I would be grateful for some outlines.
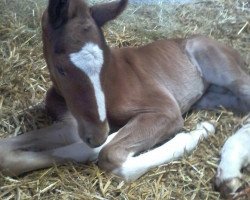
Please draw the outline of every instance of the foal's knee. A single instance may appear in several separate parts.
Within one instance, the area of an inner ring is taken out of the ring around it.
[[[65,101],[63,97],[59,95],[53,87],[52,87],[47,91],[45,100],[46,108],[47,111],[50,116],[55,120],[60,120],[64,116],[67,111],[67,107]]]
[[[120,145],[109,145],[102,149],[99,155],[98,162],[99,167],[104,170],[109,172],[113,172],[116,169],[120,168],[126,159],[128,154]]]
[[[250,110],[250,78],[249,76],[245,76],[244,78],[237,80],[233,82],[230,88],[234,93],[242,102],[244,104],[246,104],[247,110],[246,108],[246,112],[249,112]]]

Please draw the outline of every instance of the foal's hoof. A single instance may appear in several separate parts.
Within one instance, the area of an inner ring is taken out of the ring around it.
[[[217,178],[215,180],[215,189],[220,192],[222,197],[226,199],[237,199],[241,197],[242,198],[246,199],[250,199],[250,186],[243,183],[243,180],[237,177],[231,179],[229,179],[222,182]]]
[[[20,161],[19,161],[14,157],[19,155],[15,153],[17,152],[13,152],[7,145],[1,144],[0,145],[0,173],[5,176],[15,177],[21,174],[22,173],[18,170],[21,165]]]
[[[216,121],[212,120],[210,121],[208,121],[202,122],[197,125],[197,129],[205,129],[209,135],[212,134],[214,134],[216,129],[217,123]]]

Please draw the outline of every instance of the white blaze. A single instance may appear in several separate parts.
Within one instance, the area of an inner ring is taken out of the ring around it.
[[[100,120],[103,121],[106,119],[106,113],[105,100],[104,93],[103,93],[100,81],[100,74],[104,61],[103,55],[103,51],[101,50],[97,44],[91,43],[86,43],[79,52],[74,53],[70,54],[70,59],[72,63],[86,74],[89,78],[94,88],[94,90],[98,111]]]

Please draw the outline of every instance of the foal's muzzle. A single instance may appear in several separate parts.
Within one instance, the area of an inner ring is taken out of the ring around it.
[[[78,123],[78,132],[80,137],[86,144],[92,148],[95,148],[100,146],[105,143],[106,140],[108,136],[109,131],[109,127],[108,123],[97,124],[98,125],[94,124],[86,123],[85,121],[84,126]]]
[[[83,141],[90,147],[92,148],[96,148],[100,146],[105,143],[105,142],[107,138],[107,137],[100,139],[97,140],[91,137],[84,137]]]

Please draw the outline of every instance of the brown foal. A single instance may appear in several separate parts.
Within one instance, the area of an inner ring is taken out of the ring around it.
[[[46,97],[46,106],[48,110],[57,120],[52,126],[15,137],[0,140],[0,170],[13,175],[18,175],[25,172],[71,161],[84,162],[98,159],[98,163],[101,168],[119,175],[128,180],[134,180],[153,167],[174,160],[195,148],[200,139],[214,132],[214,125],[208,122],[200,123],[195,130],[189,133],[180,133],[174,136],[183,126],[183,114],[192,108],[215,108],[221,105],[227,108],[240,112],[248,112],[250,108],[250,78],[242,69],[245,63],[237,52],[231,48],[206,37],[194,36],[187,39],[168,39],[154,42],[145,46],[134,48],[109,48],[105,40],[101,27],[107,22],[117,17],[126,7],[128,0],[122,0],[89,7],[83,0],[49,0],[49,4],[43,15],[42,24],[44,54],[53,84]],[[117,131],[112,134],[111,130]]]

